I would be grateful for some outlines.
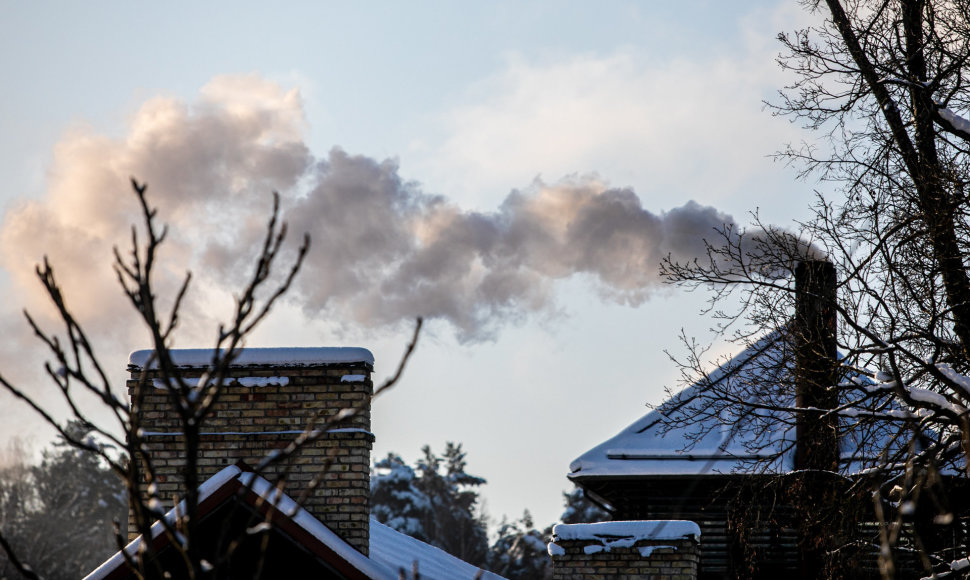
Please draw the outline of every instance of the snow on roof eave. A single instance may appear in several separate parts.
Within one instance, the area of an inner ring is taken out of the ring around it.
[[[625,461],[621,464],[607,465],[598,464],[585,466],[566,475],[570,480],[578,483],[587,480],[620,480],[628,478],[642,479],[646,477],[660,479],[703,476],[708,477],[727,477],[771,475],[779,475],[790,471],[784,458],[779,458],[758,466],[758,470],[751,470],[753,460],[739,460],[725,457],[717,460],[685,459]]]
[[[374,580],[395,580],[399,577],[394,571],[360,553],[303,508],[294,500],[284,493],[278,491],[274,485],[257,474],[244,471],[234,464],[221,470],[199,486],[199,505],[235,478],[249,490],[271,503],[278,510],[356,569]],[[120,550],[82,580],[102,580],[118,569],[127,564],[124,555]],[[179,514],[184,514],[186,509],[184,500],[164,515],[165,521],[174,522]],[[139,536],[124,548],[124,552],[130,555],[136,554],[143,539]],[[151,528],[152,540],[165,532],[161,522],[155,522]]]
[[[363,363],[373,366],[375,357],[368,349],[357,347],[291,347],[287,348],[248,348],[240,349],[231,366],[238,367],[270,365],[280,367],[295,367],[347,363]],[[214,349],[172,349],[170,352],[175,365],[181,367],[206,367],[211,364]],[[128,365],[130,370],[140,370],[150,363],[152,368],[156,367],[154,360],[155,353],[153,349],[133,351],[129,356]]]
[[[707,460],[694,458],[626,461],[621,465],[592,465],[566,475],[571,481],[580,482],[587,480],[620,480],[628,478],[643,479],[643,478],[662,479],[703,476],[708,477],[756,477],[766,475],[781,475],[792,472],[791,457],[780,457],[758,465],[754,460],[733,460],[728,457],[714,460]],[[867,471],[877,458],[866,458],[871,461],[843,461],[840,474],[845,477],[853,477]],[[751,469],[754,464],[758,469]]]

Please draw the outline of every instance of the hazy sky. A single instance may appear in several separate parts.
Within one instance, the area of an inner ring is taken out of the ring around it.
[[[805,215],[815,184],[796,181],[794,171],[767,158],[786,142],[809,137],[762,107],[787,80],[775,63],[777,33],[807,22],[795,2],[507,2],[265,3],[15,3],[0,0],[0,64],[5,88],[0,104],[0,179],[4,214],[0,227],[2,370],[48,398],[37,371],[43,360],[19,317],[24,305],[43,316],[44,304],[30,271],[46,252],[63,277],[68,296],[121,385],[127,352],[146,346],[144,333],[133,327],[110,269],[110,246],[123,243],[135,211],[127,177],[145,179],[172,231],[160,282],[163,290],[188,268],[198,279],[178,346],[206,346],[242,277],[275,188],[293,230],[310,232],[315,245],[294,295],[259,332],[252,346],[364,345],[376,354],[378,380],[394,369],[414,314],[429,316],[428,330],[401,385],[374,404],[375,457],[394,451],[413,461],[423,444],[464,443],[470,471],[490,480],[483,492],[490,515],[517,517],[528,507],[542,526],[558,518],[570,460],[626,426],[677,384],[678,370],[663,351],[678,355],[680,330],[706,339],[711,322],[698,315],[705,296],[665,286],[656,278],[656,261],[669,251],[688,258],[715,222],[750,223],[750,211],[783,227]],[[50,438],[19,404],[1,404],[0,437],[30,436],[38,448]]]

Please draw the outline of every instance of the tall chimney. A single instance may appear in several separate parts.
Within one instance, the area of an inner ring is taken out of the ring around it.
[[[795,269],[796,303],[795,323],[793,329],[796,361],[795,374],[796,405],[800,408],[833,409],[838,407],[838,394],[835,386],[838,380],[836,329],[836,272],[833,264],[823,259],[800,262]],[[836,416],[824,416],[820,413],[804,412],[796,416],[796,437],[795,470],[839,471],[839,452],[838,421]]]
[[[370,492],[370,452],[374,438],[370,430],[370,398],[372,391],[373,354],[362,348],[245,348],[234,361],[217,403],[202,425],[198,466],[200,482],[241,459],[254,468],[269,454],[290,444],[306,427],[311,417],[317,417],[316,425],[323,425],[343,408],[358,408],[362,410],[300,451],[296,456],[261,472],[271,481],[285,466],[288,470],[286,492],[297,499],[316,476],[323,479],[300,505],[362,553],[368,555]],[[185,493],[182,470],[185,464],[183,438],[178,417],[159,371],[152,365],[153,351],[136,351],[129,356],[129,393],[133,395],[140,382],[143,386],[143,400],[138,412],[145,441],[156,470],[156,483],[160,498],[182,497]],[[183,378],[190,380],[200,378],[211,360],[212,351],[206,349],[172,350],[171,355]],[[130,535],[134,535],[135,525],[129,524]]]
[[[796,444],[794,465],[796,476],[789,485],[799,524],[799,577],[808,580],[826,576],[828,572],[841,570],[839,551],[831,549],[842,523],[837,514],[838,486],[830,474],[838,471],[840,454],[837,416],[813,411],[804,411],[796,414]],[[795,322],[792,329],[795,352],[795,378],[796,406],[802,409],[830,410],[838,407],[838,392],[835,387],[838,379],[836,330],[836,275],[834,265],[827,261],[813,260],[800,263],[795,270],[796,304]],[[832,577],[840,577],[838,572]]]

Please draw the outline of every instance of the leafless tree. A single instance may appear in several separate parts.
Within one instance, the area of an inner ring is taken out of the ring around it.
[[[279,221],[279,197],[274,195],[274,205],[251,277],[237,295],[232,318],[218,328],[206,377],[185,381],[176,367],[170,347],[190,285],[191,273],[185,276],[169,310],[161,312],[154,284],[159,252],[168,230],[160,224],[146,194],[147,187],[132,180],[132,187],[141,211],[141,228],[132,227],[130,253],[124,254],[115,248],[114,270],[129,304],[134,307],[150,335],[153,354],[151,364],[157,367],[160,380],[171,386],[169,402],[178,415],[184,449],[183,490],[184,512],[178,520],[163,519],[166,498],[159,498],[150,484],[156,476],[152,458],[140,429],[138,411],[146,381],[135,387],[129,403],[122,391],[113,386],[96,353],[94,342],[74,316],[47,260],[36,269],[38,277],[64,325],[60,335],[46,331],[30,314],[26,315],[30,327],[47,348],[52,360],[44,366],[48,377],[54,383],[71,412],[67,421],[61,421],[25,390],[0,375],[0,383],[10,393],[28,405],[71,446],[98,456],[119,476],[125,488],[136,532],[146,539],[152,537],[151,525],[158,520],[184,562],[188,578],[209,578],[219,574],[220,554],[210,562],[199,550],[198,517],[200,470],[198,466],[200,438],[205,422],[228,381],[229,370],[249,336],[291,286],[309,249],[309,235],[304,235],[295,256],[278,279],[271,276],[283,250],[287,227]],[[334,419],[316,418],[287,448],[268,457],[257,469],[286,460],[324,434]],[[128,566],[141,578],[164,578],[166,574],[152,557],[152,542],[141,542],[138,553],[130,554],[123,550]],[[374,397],[396,384],[415,346],[421,325],[420,319],[395,374],[374,390]],[[81,403],[85,396],[97,398],[113,419],[113,424],[97,422]],[[27,562],[20,560],[0,532],[0,545],[24,578],[40,578]],[[358,407],[340,413],[339,420],[362,410],[366,401]],[[116,537],[119,549],[126,543],[116,524]],[[70,428],[78,424],[86,426],[82,431]],[[227,542],[228,550],[239,543]]]
[[[750,432],[747,440],[756,447],[778,423],[809,415],[814,420],[836,417],[844,434],[860,443],[857,473],[868,475],[852,480],[858,490],[875,491],[874,516],[881,524],[878,541],[891,548],[908,538],[926,573],[947,571],[967,556],[968,503],[946,491],[945,482],[967,477],[970,430],[970,228],[966,192],[970,171],[970,90],[964,77],[970,78],[970,4],[928,0],[817,0],[802,2],[820,24],[778,36],[784,48],[778,63],[795,77],[771,106],[775,113],[802,123],[812,136],[777,155],[827,186],[814,202],[813,218],[801,224],[799,235],[835,264],[839,278],[837,303],[840,379],[829,386],[838,402],[829,408],[797,408],[791,387],[791,353],[779,349],[774,371],[747,377],[728,389],[723,378],[703,376],[704,349],[693,348],[684,363],[688,377],[709,386],[703,397],[715,404],[695,406],[708,416],[731,421]],[[672,282],[713,287],[711,311],[742,344],[753,345],[773,328],[783,344],[794,308],[793,265],[806,256],[785,232],[759,226],[755,232],[724,229],[710,240],[708,259],[688,264],[667,263],[664,271]],[[891,550],[881,550],[879,567],[884,577],[893,577],[898,567]],[[726,309],[728,295],[739,296],[740,309]],[[942,529],[952,537],[946,543],[937,541]]]

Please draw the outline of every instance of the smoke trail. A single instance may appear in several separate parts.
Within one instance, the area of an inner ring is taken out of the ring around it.
[[[732,217],[692,202],[660,214],[646,211],[633,190],[613,188],[595,177],[570,177],[554,183],[539,181],[510,193],[494,212],[470,212],[401,178],[395,161],[379,161],[335,149],[316,159],[301,138],[305,122],[300,97],[256,76],[215,78],[192,106],[169,98],[150,101],[137,112],[124,139],[112,139],[81,131],[66,136],[58,147],[46,198],[23,202],[6,213],[0,232],[0,259],[28,306],[38,308],[31,271],[43,252],[51,255],[82,319],[102,332],[119,333],[116,283],[109,267],[111,246],[126,247],[129,224],[139,221],[126,187],[130,175],[145,181],[172,233],[167,263],[194,270],[202,289],[223,289],[239,280],[262,231],[270,190],[281,191],[291,232],[310,232],[314,245],[294,293],[306,313],[368,326],[390,325],[419,315],[451,322],[461,340],[489,339],[508,319],[555,308],[555,281],[573,276],[585,276],[606,299],[629,305],[640,304],[659,288],[658,265],[665,254],[684,261],[704,254],[703,240]],[[207,301],[188,314],[199,324],[206,323],[213,303]],[[160,273],[162,287],[173,287],[181,273],[176,269]]]
[[[510,193],[494,213],[465,212],[441,197],[428,195],[401,180],[393,163],[376,161],[335,150],[315,170],[315,188],[292,208],[287,218],[296,229],[311,231],[317,246],[298,287],[306,310],[317,313],[332,305],[365,325],[384,325],[419,315],[451,321],[464,341],[488,337],[509,316],[551,308],[554,303],[553,281],[575,275],[588,276],[605,297],[625,304],[638,305],[658,288],[658,261],[670,252],[675,258],[692,258],[702,251],[703,238],[732,218],[693,202],[661,215],[644,210],[637,196],[628,189],[612,189],[596,179],[574,177],[551,185],[538,181],[523,190]]]

